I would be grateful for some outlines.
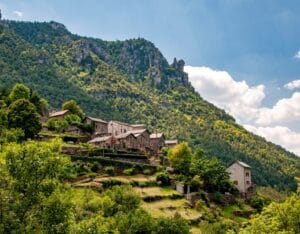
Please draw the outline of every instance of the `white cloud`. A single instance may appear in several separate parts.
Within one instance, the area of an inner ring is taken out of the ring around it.
[[[256,124],[269,125],[275,123],[285,123],[299,121],[300,119],[300,94],[299,92],[295,92],[292,96],[291,98],[285,98],[280,100],[271,108],[261,108],[259,112],[259,114],[256,120]]]
[[[261,103],[265,96],[264,90],[264,86],[262,85],[251,87],[244,81],[236,81],[225,71],[221,71],[213,70],[207,67],[199,67],[185,66],[185,70],[189,75],[189,79],[194,87],[201,95],[205,99],[211,102],[217,106],[223,108],[240,121],[250,121],[254,119],[258,114],[259,108],[261,105]]]
[[[19,17],[20,18],[24,17],[23,16],[23,13],[20,11],[16,10],[12,12],[14,13],[13,14]]]
[[[294,56],[294,58],[300,59],[300,49]]]
[[[266,127],[257,127],[250,125],[245,125],[244,127],[248,130],[267,139],[268,140],[280,145],[288,149],[292,152],[293,152],[299,156],[300,156],[300,133],[295,132],[284,126]]]
[[[283,86],[286,88],[290,90],[294,90],[295,89],[300,88],[300,80],[295,80],[291,82],[290,82]],[[300,54],[299,55],[300,57]]]
[[[279,100],[274,106],[270,108],[262,106],[262,102],[265,98],[264,85],[250,86],[244,81],[236,81],[225,71],[219,71],[206,67],[199,67],[185,66],[185,71],[188,73],[190,82],[201,95],[205,99],[219,107],[224,109],[236,118],[239,123],[243,125],[249,130],[264,137],[268,140],[278,144],[299,155],[300,155],[300,133],[294,132],[285,126],[273,126],[276,125],[283,125],[289,123],[294,123],[298,124],[300,120],[300,93],[296,92],[289,98]]]

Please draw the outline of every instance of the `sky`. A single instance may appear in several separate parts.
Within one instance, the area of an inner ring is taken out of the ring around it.
[[[253,132],[300,155],[300,44],[299,40],[300,32],[300,1],[296,0],[148,0],[87,0],[83,1],[75,0],[0,0],[0,7],[4,18],[9,19],[31,21],[48,21],[53,20],[64,24],[72,33],[100,38],[106,40],[119,40],[142,37],[151,41],[160,49],[170,63],[175,57],[185,60],[186,64],[185,70],[189,75],[190,81],[197,91],[207,100],[224,109],[236,118],[238,123]]]

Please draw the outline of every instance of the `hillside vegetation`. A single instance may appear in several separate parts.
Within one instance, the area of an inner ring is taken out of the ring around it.
[[[300,175],[300,160],[293,154],[276,145],[250,133],[240,126],[236,124],[234,119],[223,111],[202,99],[189,83],[187,75],[183,71],[184,61],[176,60],[170,65],[157,48],[150,42],[141,38],[122,41],[115,41],[111,42],[71,34],[63,25],[55,22],[45,23],[38,23],[7,21],[0,21],[0,83],[2,87],[10,88],[16,83],[23,83],[35,90],[43,97],[48,100],[51,108],[59,108],[64,101],[71,99],[75,99],[87,114],[106,119],[112,119],[135,123],[145,123],[151,131],[160,131],[165,132],[168,138],[176,138],[187,141],[194,147],[201,146],[209,156],[216,156],[227,165],[238,159],[244,161],[252,166],[254,181],[260,185],[269,185],[282,189],[296,189],[296,183],[294,177]]]

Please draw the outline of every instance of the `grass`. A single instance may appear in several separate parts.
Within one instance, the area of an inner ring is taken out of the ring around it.
[[[147,187],[143,188],[139,187],[135,187],[133,188],[141,197],[158,196],[166,196],[164,197],[170,196],[176,194],[176,195],[179,194],[177,191],[172,189],[168,187]]]
[[[265,198],[272,200],[270,201],[281,202],[285,201],[290,194],[289,194],[286,192],[280,192],[274,189],[275,188],[267,187],[257,187],[256,192],[257,190],[257,194]]]
[[[178,199],[174,200],[170,199],[165,199],[161,200],[152,202],[142,202],[142,207],[150,213],[154,218],[163,217],[171,217],[178,213],[185,219],[188,220],[194,220],[198,219],[201,215],[199,212],[186,206],[186,200],[184,199]]]

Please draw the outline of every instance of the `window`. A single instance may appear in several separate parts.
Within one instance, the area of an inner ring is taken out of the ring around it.
[[[246,177],[249,177],[249,172],[246,172]]]
[[[246,184],[249,185],[250,183],[250,181],[246,181]]]
[[[237,185],[238,185],[238,181],[234,181],[234,184]]]

